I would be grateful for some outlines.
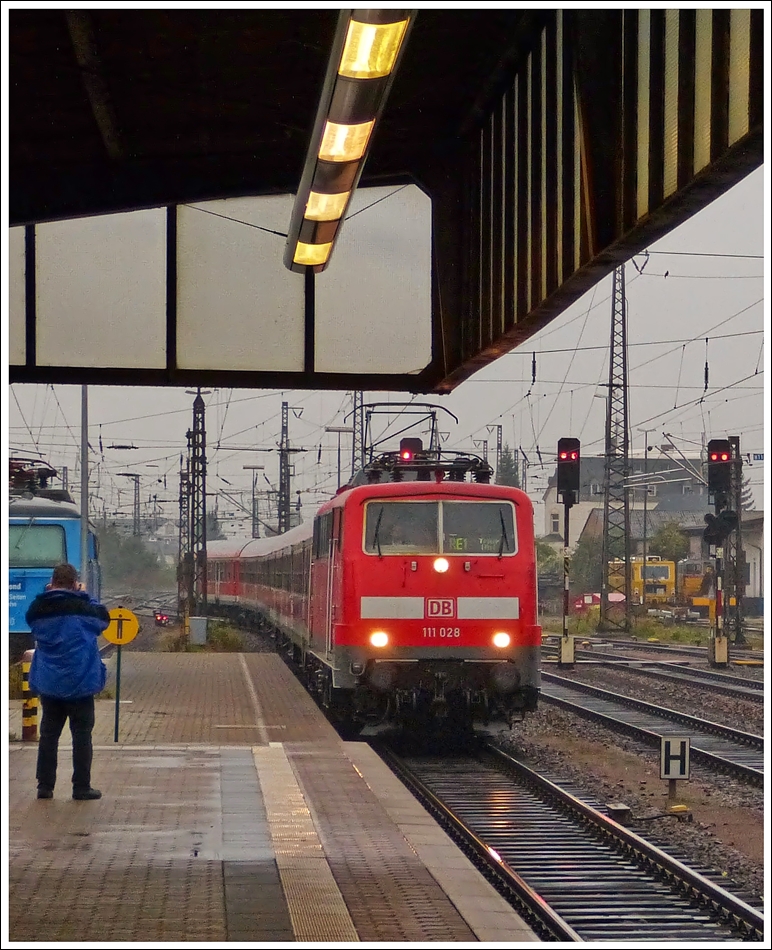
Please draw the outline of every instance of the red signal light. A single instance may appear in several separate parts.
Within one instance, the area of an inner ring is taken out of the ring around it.
[[[409,437],[404,438],[400,441],[399,456],[402,461],[411,461],[415,459],[416,454],[423,451],[422,439]]]

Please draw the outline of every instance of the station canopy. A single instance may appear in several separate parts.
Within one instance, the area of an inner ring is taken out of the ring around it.
[[[190,385],[444,392],[531,336],[611,270],[713,200],[763,161],[763,10],[669,10],[421,9],[412,12],[402,53],[326,270],[294,273],[284,263],[285,247],[340,27],[338,9],[14,9],[9,11],[9,356],[11,381],[146,385]]]

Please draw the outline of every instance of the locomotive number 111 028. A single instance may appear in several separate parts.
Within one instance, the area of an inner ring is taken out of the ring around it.
[[[423,626],[423,638],[459,638],[461,635],[461,627],[445,627]]]

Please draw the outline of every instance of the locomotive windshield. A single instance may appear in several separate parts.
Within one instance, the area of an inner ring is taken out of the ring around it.
[[[466,502],[460,503],[442,502],[443,537],[443,553],[489,554],[514,554],[516,549],[514,528],[513,509],[511,503],[491,502]]]
[[[9,529],[9,566],[18,568],[25,567],[53,567],[57,564],[66,562],[65,537],[63,527],[56,525],[29,524],[10,524]]]
[[[685,561],[687,560],[679,562],[678,568],[684,576],[697,577],[701,577],[704,572],[704,566],[702,561]]]
[[[517,551],[512,504],[505,502],[444,502],[369,502],[366,510],[365,551],[372,554],[481,554],[500,555],[513,554]]]
[[[436,502],[374,502],[367,505],[365,549],[368,553],[385,554],[432,554],[438,552],[438,506]]]
[[[668,580],[670,577],[670,570],[668,565],[646,565],[642,572],[645,579],[648,580]]]

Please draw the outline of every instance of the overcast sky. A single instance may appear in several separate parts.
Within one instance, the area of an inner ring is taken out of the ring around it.
[[[742,453],[770,455],[765,426],[765,326],[769,326],[768,281],[768,183],[764,166],[625,267],[628,311],[629,414],[634,453],[642,453],[646,428],[650,445],[664,443],[666,432],[687,455],[698,455],[703,439],[739,435]],[[603,454],[611,310],[610,275],[538,334],[443,397],[365,393],[365,401],[434,402],[458,416],[458,425],[444,412],[439,415],[448,448],[483,451],[481,440],[489,439],[489,460],[495,461],[496,432],[486,427],[501,425],[504,442],[523,451],[529,460],[529,493],[537,503],[553,469],[557,439],[565,435],[580,438],[584,455]],[[219,389],[205,395],[209,492],[234,492],[248,502],[253,475],[242,466],[262,464],[261,488],[278,487],[278,453],[282,400],[290,403],[290,444],[308,451],[295,453],[292,491],[300,490],[305,518],[337,487],[337,437],[324,427],[350,425],[351,393]],[[142,475],[142,500],[156,493],[171,515],[178,496],[179,455],[186,453],[186,432],[192,425],[192,396],[179,388],[89,387],[90,461],[96,510],[131,512],[131,482],[117,472],[132,471]],[[5,404],[2,439],[12,452],[37,453],[56,467],[68,466],[71,480],[76,482],[80,440],[80,386],[14,385]],[[746,468],[759,510],[764,507],[764,463],[758,460]],[[341,436],[343,476],[350,470],[350,436]],[[378,205],[380,214],[389,214],[389,200]],[[114,444],[135,445],[136,449],[112,449]],[[216,504],[234,508],[222,495]]]

